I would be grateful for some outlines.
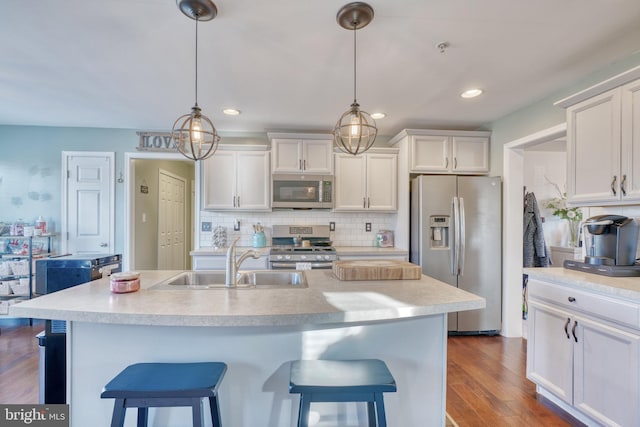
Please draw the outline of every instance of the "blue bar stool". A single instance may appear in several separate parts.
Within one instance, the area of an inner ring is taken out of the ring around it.
[[[227,368],[226,363],[216,362],[204,362],[200,363],[141,363],[128,366],[115,377],[104,387],[101,398],[115,398],[111,427],[123,427],[126,409],[133,407],[138,408],[137,427],[147,427],[148,407],[173,407],[192,406],[193,427],[203,427],[202,398],[209,398],[213,427],[221,427],[218,399],[218,388]]]
[[[396,392],[396,384],[392,375],[383,361],[376,359],[366,359],[362,360],[298,360],[291,363],[289,392],[300,394],[300,404],[298,418],[298,427],[307,427],[311,402],[367,402],[368,421],[370,427],[386,427],[386,419],[383,398],[383,392]]]

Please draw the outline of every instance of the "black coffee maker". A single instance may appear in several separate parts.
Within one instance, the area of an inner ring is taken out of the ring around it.
[[[635,264],[638,239],[638,224],[633,218],[617,215],[599,215],[586,219],[583,224],[585,240],[586,252],[584,263],[591,265],[618,266],[630,266]]]

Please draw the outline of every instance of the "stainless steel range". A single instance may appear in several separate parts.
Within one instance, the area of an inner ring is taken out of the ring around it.
[[[294,269],[298,267],[307,266],[313,269],[331,269],[333,262],[337,259],[336,250],[331,246],[329,226],[323,225],[304,226],[294,225],[273,225],[272,244],[269,256],[269,265],[271,269]],[[309,263],[301,265],[297,263]]]

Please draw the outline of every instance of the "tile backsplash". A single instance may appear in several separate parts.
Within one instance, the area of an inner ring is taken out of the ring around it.
[[[393,230],[396,214],[372,213],[342,213],[320,210],[278,210],[270,212],[261,213],[239,212],[218,212],[200,211],[200,222],[210,222],[212,230],[219,226],[225,227],[229,242],[240,236],[239,246],[251,246],[253,233],[252,225],[260,222],[264,227],[268,245],[271,245],[272,225],[329,225],[329,222],[335,222],[335,230],[329,233],[334,246],[346,246],[369,247],[375,246],[376,234],[380,229]],[[199,223],[200,247],[211,247],[213,234],[211,231],[202,231],[202,227]],[[240,221],[240,231],[233,231],[235,221]],[[365,223],[371,223],[371,231],[367,232],[365,228]]]

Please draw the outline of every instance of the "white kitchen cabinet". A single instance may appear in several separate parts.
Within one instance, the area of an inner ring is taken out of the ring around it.
[[[567,198],[572,205],[608,205],[637,204],[640,200],[640,79],[630,82],[574,103],[570,99],[559,101],[556,105],[567,106],[567,147],[568,167]]]
[[[341,153],[335,153],[335,198],[334,211],[397,211],[397,153],[393,151],[385,151],[372,149],[365,153],[357,156]]]
[[[203,203],[203,210],[231,210],[254,211],[270,211],[270,159],[268,151],[234,150],[219,149],[214,155],[204,161],[202,185]]]
[[[333,170],[332,165],[333,140],[328,136],[323,136],[324,139],[288,138],[275,138],[271,140],[272,144],[272,173],[296,173],[319,174],[332,174]]]
[[[638,425],[640,421],[640,384],[639,367],[640,331],[638,327],[639,304],[544,281],[529,280],[529,306],[527,352],[527,378],[565,403],[570,408],[602,425]]]
[[[488,132],[476,133],[472,135],[459,135],[451,131],[439,131],[443,134],[438,134],[434,130],[425,134],[409,135],[410,147],[410,173],[429,173],[476,174],[489,173],[489,139]]]

